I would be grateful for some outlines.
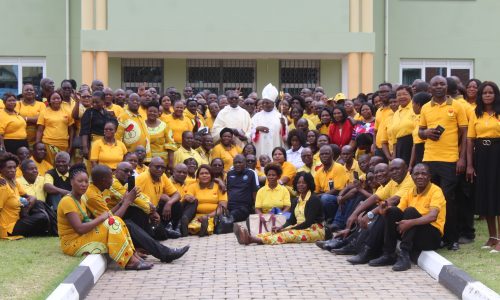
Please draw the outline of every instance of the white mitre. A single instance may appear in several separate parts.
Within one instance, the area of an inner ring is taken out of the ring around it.
[[[272,101],[275,102],[278,96],[278,92],[277,88],[270,83],[269,84],[265,86],[262,92],[262,99],[267,99]]]

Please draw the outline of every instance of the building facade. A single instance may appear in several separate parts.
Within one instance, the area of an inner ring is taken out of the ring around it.
[[[341,91],[354,98],[359,92],[370,92],[382,81],[410,83],[417,78],[429,79],[437,74],[458,76],[464,80],[475,77],[485,80],[500,81],[500,58],[497,54],[500,44],[500,19],[496,18],[500,10],[500,0],[461,0],[433,1],[411,0],[323,0],[313,1],[286,0],[239,2],[228,0],[211,1],[151,0],[0,0],[0,10],[4,12],[0,28],[3,41],[0,50],[0,95],[6,91],[19,92],[23,82],[38,82],[42,76],[50,76],[58,83],[65,78],[73,78],[79,83],[89,83],[95,78],[103,80],[106,86],[134,89],[143,82],[162,91],[171,86],[181,89],[187,84],[197,89],[211,89],[219,93],[227,89],[240,88],[245,92],[253,90],[259,91],[269,82],[290,93],[296,93],[303,87],[323,86],[329,97]]]

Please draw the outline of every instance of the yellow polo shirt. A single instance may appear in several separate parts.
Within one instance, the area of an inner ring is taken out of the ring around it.
[[[188,186],[186,191],[185,196],[190,195],[195,197],[198,201],[197,214],[208,214],[216,210],[219,203],[227,201],[227,194],[222,191],[217,183],[213,183],[212,188],[201,188],[197,182]]]
[[[418,134],[419,130],[420,118],[420,113],[419,115],[415,115],[414,124],[414,129],[412,133],[413,141],[414,144],[418,144],[426,142],[420,138]]]
[[[106,110],[110,112],[113,112],[114,116],[117,118],[122,114],[124,113],[124,109],[120,106],[112,103],[111,106],[109,106],[105,107]]]
[[[185,181],[183,184],[181,184],[175,181],[173,177],[171,175],[170,180],[175,187],[179,193],[181,197],[181,201],[183,201],[185,196],[187,192],[187,188],[188,186]]]
[[[87,208],[88,213],[91,213],[95,217],[97,217],[103,213],[109,211],[108,204],[110,202],[111,198],[110,194],[108,190],[100,191],[94,184],[90,184],[85,194],[87,199],[85,204]]]
[[[309,173],[314,177],[314,176],[316,172],[316,170],[314,168],[314,162],[312,168],[310,168],[305,165],[304,165],[296,171],[298,172],[296,173],[300,172],[304,172]]]
[[[18,112],[21,117],[26,118],[38,117],[41,111],[46,109],[45,103],[36,100],[31,104],[26,104],[23,100],[16,102],[16,108],[14,109]],[[37,128],[36,124],[27,124],[26,126],[27,138],[30,145],[35,142]]]
[[[363,171],[360,169],[358,161],[355,159],[353,159],[353,163],[350,169],[347,169],[347,166],[346,168],[349,180],[347,181],[350,182],[354,182],[354,172],[357,172],[359,178],[364,175],[365,175]]]
[[[140,188],[142,193],[149,197],[150,200],[153,205],[158,206],[159,201],[161,195],[165,194],[171,196],[178,191],[175,187],[165,174],[162,175],[159,181],[154,181],[149,171],[143,173],[136,177],[136,186]]]
[[[336,162],[333,162],[333,165],[327,170],[324,169],[324,166],[321,166],[316,172],[314,176],[314,180],[316,188],[315,191],[317,193],[323,193],[331,191],[329,184],[330,181],[333,181],[333,186],[335,190],[342,190],[348,182],[349,178],[348,172],[344,166]]]
[[[137,174],[141,174],[149,170],[149,167],[147,165],[143,164],[142,167],[138,164],[135,170]]]
[[[405,107],[400,107],[394,114],[391,120],[391,124],[387,126],[390,131],[391,129],[391,135],[395,137],[395,139],[406,136],[411,135],[415,127],[415,114],[412,107],[411,102]]]
[[[32,157],[30,157],[31,161],[32,159],[36,165],[40,176],[44,176],[46,172],[54,168],[52,164],[51,164],[45,160],[42,160],[42,162],[38,162]]]
[[[195,127],[196,123],[195,119],[195,115],[193,114],[186,108],[184,111],[184,117],[189,119],[193,126],[193,128]],[[197,128],[199,129],[202,127],[207,127],[205,119],[199,112],[197,112],[198,120],[199,118],[200,126]]]
[[[104,139],[99,139],[91,144],[90,160],[98,162],[100,164],[106,165],[112,169],[116,169],[118,163],[122,161],[124,156],[127,152],[127,149],[123,142],[117,140],[112,144],[105,143]]]
[[[242,150],[239,146],[233,145],[231,145],[230,150],[226,149],[226,147],[221,144],[217,144],[212,150],[210,156],[210,161],[211,161],[216,158],[221,158],[224,164],[224,171],[227,173],[232,166],[234,157],[242,152]]]
[[[123,184],[117,179],[113,176],[113,182],[111,187],[109,188],[110,200],[107,204],[107,208],[111,209],[117,205],[121,201],[123,197],[128,191],[128,183]],[[132,204],[132,206],[136,206],[142,210],[147,214],[150,214],[151,210],[150,200],[148,196],[141,192],[138,195]]]
[[[304,111],[303,118],[304,118],[311,122],[312,122],[313,127],[308,129],[312,130],[316,130],[316,126],[318,123],[319,125],[321,121],[320,119],[315,113],[309,114],[308,114],[305,112]],[[310,125],[308,126],[311,126],[311,123],[309,123]]]
[[[20,200],[20,195],[24,195],[26,194],[22,186],[16,181],[16,186],[14,189],[7,183],[0,187],[0,237],[7,237],[9,233],[12,233],[16,223],[19,220],[20,216],[21,205]]]
[[[67,112],[71,115],[75,105],[76,105],[76,101],[73,99],[71,97],[69,102],[67,102],[63,100],[61,102],[61,109],[65,110]]]
[[[25,140],[27,137],[26,126],[26,122],[24,118],[17,113],[11,114],[8,113],[4,110],[0,110],[0,133],[4,139],[19,140]]]
[[[389,106],[385,107],[382,107],[377,110],[375,117],[375,123],[374,128],[376,131],[376,145],[377,149],[382,147],[382,143],[380,139],[381,138],[380,133],[381,132],[379,129],[389,118],[389,117],[393,115],[394,113],[391,108]]]
[[[422,107],[421,113],[420,126],[422,128],[435,128],[439,125],[445,128],[445,130],[438,141],[426,140],[423,161],[457,162],[459,158],[459,127],[467,127],[468,125],[467,115],[462,105],[450,98],[449,98],[441,104],[436,103],[433,99]]]
[[[453,99],[462,105],[466,113],[468,120],[470,120],[475,113],[475,106],[472,105],[460,95],[461,96],[459,96]]]
[[[415,185],[409,173],[408,172],[403,181],[399,184],[395,181],[391,179],[384,187],[378,189],[375,193],[376,196],[380,198],[381,201],[384,201],[391,197],[396,196],[403,197],[408,191],[412,189]]]
[[[185,131],[192,131],[194,127],[190,120],[186,117],[178,118],[174,118],[173,114],[168,114],[170,115],[166,115],[164,119],[163,119],[168,126],[171,131],[172,129],[172,134],[174,142],[176,143],[178,147],[181,145],[182,141],[182,133]]]
[[[69,135],[69,131],[68,129],[74,122],[70,112],[62,108],[62,107],[58,110],[53,110],[52,108],[48,107],[40,112],[37,123],[39,125],[43,125],[44,127],[42,141],[44,143],[55,146],[65,148],[68,146]]]
[[[174,166],[180,163],[183,163],[184,160],[188,158],[193,158],[197,161],[198,165],[198,167],[200,166],[202,161],[200,156],[198,152],[197,151],[193,149],[187,150],[183,147],[181,145],[174,153]]]
[[[416,186],[409,190],[407,192],[400,200],[398,207],[399,209],[403,210],[409,207],[413,207],[423,216],[429,213],[431,209],[438,209],[438,215],[436,221],[432,222],[431,225],[437,228],[440,232],[442,237],[444,233],[444,228],[446,217],[446,201],[443,193],[440,187],[434,184],[430,183],[421,194],[417,194]]]
[[[285,207],[291,207],[290,194],[286,187],[278,184],[275,189],[271,189],[267,184],[257,191],[256,197],[255,208],[259,209],[264,213],[268,213],[272,208],[276,207],[282,209]]]
[[[500,138],[500,116],[496,117],[493,115],[490,116],[488,113],[484,112],[481,118],[477,118],[476,114],[474,113],[469,121],[467,136],[469,138]]]
[[[200,155],[202,164],[210,164],[210,157],[212,152],[212,148],[209,152],[205,151],[201,146],[196,149],[195,149],[199,154]]]
[[[33,184],[29,183],[22,175],[19,177],[17,177],[16,181],[20,184],[28,195],[35,196],[37,200],[39,200],[45,202],[46,197],[46,193],[43,188],[44,186],[45,181],[43,176],[38,176]]]
[[[288,177],[289,179],[288,183],[285,185],[289,186],[293,186],[293,182],[297,172],[295,166],[290,162],[286,161],[281,165],[282,169],[282,174],[280,178],[283,177]]]

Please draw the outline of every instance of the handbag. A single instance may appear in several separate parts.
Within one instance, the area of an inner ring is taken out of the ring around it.
[[[282,214],[275,214],[270,213],[262,215],[264,220],[261,220],[258,214],[250,215],[246,221],[246,225],[248,230],[251,235],[259,234],[271,231],[273,226],[280,226],[284,225],[287,219],[286,215]]]
[[[219,205],[216,210],[216,214],[214,217],[214,233],[217,234],[224,234],[233,232],[234,219],[232,215],[229,214],[229,212],[225,206]],[[219,215],[219,207],[221,212]]]

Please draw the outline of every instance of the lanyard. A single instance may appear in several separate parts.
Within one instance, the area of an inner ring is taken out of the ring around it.
[[[79,201],[75,198],[73,194],[69,193],[71,194],[69,194],[74,201],[80,211],[80,212],[83,216],[83,218],[82,222],[85,223],[90,222],[91,220],[88,216],[83,210],[80,205]]]

